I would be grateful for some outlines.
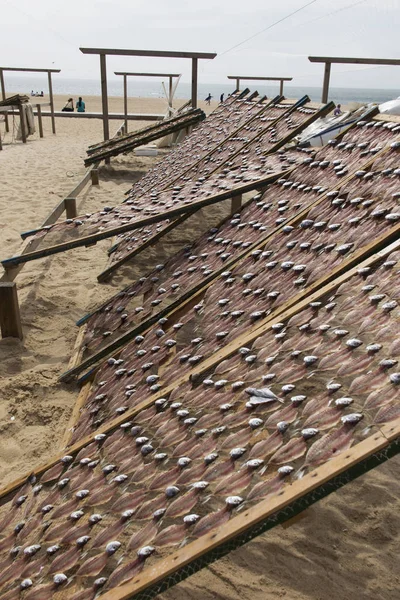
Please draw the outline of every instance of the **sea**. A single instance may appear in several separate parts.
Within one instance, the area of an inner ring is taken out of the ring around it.
[[[329,99],[344,105],[354,102],[366,103],[382,103],[399,97],[400,93],[399,89],[347,88],[331,87],[329,93]],[[54,73],[52,78],[54,94],[65,95],[66,99],[71,96],[101,96],[100,81],[95,79],[73,79],[63,78]],[[45,96],[48,92],[47,77],[36,76],[32,77],[26,76],[22,77],[5,73],[7,95],[15,92],[30,94],[32,90],[36,92],[44,91]],[[165,98],[162,80],[128,78],[128,93],[129,97],[154,98]],[[198,99],[205,99],[209,94],[218,101],[223,92],[226,96],[234,90],[234,84],[225,82],[220,84],[212,83],[198,83]],[[303,87],[287,84],[284,88],[284,95],[289,98],[300,98],[307,94],[312,101],[320,101],[322,91],[320,87]],[[279,92],[279,85],[273,85],[261,86],[256,82],[242,82],[241,87],[244,88],[246,83],[251,91],[257,90],[259,94],[274,98]],[[118,79],[113,78],[108,79],[108,96],[123,96],[123,87],[122,76]],[[176,90],[175,99],[189,99],[191,95],[191,87],[189,82],[180,82]],[[168,87],[168,80],[163,83]]]

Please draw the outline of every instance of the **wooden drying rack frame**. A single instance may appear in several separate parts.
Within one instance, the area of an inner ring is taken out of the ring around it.
[[[240,80],[253,81],[280,81],[280,92],[279,90],[280,95],[283,95],[284,81],[291,81],[294,79],[291,77],[270,77],[256,76],[254,77],[250,76],[246,76],[228,75],[227,78],[231,80],[236,80],[236,89],[239,90],[240,88]]]
[[[198,70],[198,61],[201,59],[214,59],[217,53],[193,52],[171,51],[137,50],[131,49],[99,48],[93,48],[81,47],[80,51],[84,54],[99,55],[100,59],[101,91],[102,91],[103,127],[104,140],[109,139],[108,104],[107,79],[107,75],[106,56],[129,56],[142,57],[173,58],[179,58],[190,59],[192,63],[191,92],[191,98],[192,108],[197,108],[197,92]]]
[[[164,558],[155,565],[145,570],[131,581],[104,594],[105,600],[126,600],[130,598],[148,600],[178,582],[262,533],[295,517],[312,504],[400,452],[400,418],[379,428],[377,432],[355,446],[322,465],[284,489],[271,499],[262,501],[255,506],[240,513],[224,525]],[[360,267],[370,266],[386,257],[392,252],[400,248],[400,240],[397,240],[298,303],[279,315],[279,321],[289,319],[313,302],[330,293],[357,273]],[[278,319],[274,317],[250,333],[239,336],[226,347],[163,390],[163,395],[167,395],[174,389],[194,376],[206,372],[218,363],[232,355],[239,347],[250,343],[270,329]],[[11,494],[34,474],[38,477],[62,458],[62,451],[57,456],[0,490],[0,506],[11,500]],[[111,432],[125,422],[133,418],[141,411],[151,406],[159,396],[155,394],[134,408],[96,430],[96,434]],[[74,455],[92,441],[92,433],[68,448],[68,453]],[[89,392],[90,383],[85,383],[73,413],[78,413]]]
[[[52,83],[52,73],[61,73],[60,69],[27,68],[7,67],[0,67],[0,81],[2,96],[2,100],[6,100],[6,91],[4,77],[4,71],[20,72],[24,72],[47,73],[48,79],[50,106],[50,111],[52,123],[52,130],[54,135],[56,133],[54,109],[54,103]],[[41,109],[38,104],[39,129],[42,131],[40,137],[43,137],[41,117]],[[5,116],[5,128],[8,133],[9,127],[7,115]],[[1,149],[1,140],[0,142],[0,151]]]
[[[0,330],[2,337],[15,337],[20,339],[24,338],[22,329],[16,282],[15,284],[14,280],[25,264],[22,261],[19,265],[9,268],[5,268],[5,272],[0,279]],[[42,224],[42,228],[52,224],[56,222],[65,210],[67,218],[73,218],[77,216],[76,207],[76,201],[77,197],[84,189],[90,179],[93,186],[99,183],[98,167],[100,163],[96,163],[87,169],[82,179],[66,198],[59,203],[50,213]],[[24,243],[20,252],[20,256],[23,256],[33,249],[34,251],[40,244],[40,239],[36,240],[29,240]],[[113,137],[119,136],[124,127],[123,123],[117,131]],[[237,98],[241,98],[247,94],[248,90],[243,93],[238,95]]]
[[[308,56],[308,61],[315,63],[324,63],[324,75],[321,102],[328,102],[331,65],[334,64],[363,64],[370,65],[393,66],[400,66],[400,59],[390,59],[368,58],[333,57]]]
[[[124,101],[125,129],[125,133],[128,133],[128,121],[127,117],[128,113],[128,98],[127,77],[140,77],[163,78],[168,78],[169,83],[168,111],[170,116],[172,113],[172,103],[174,94],[173,85],[173,78],[180,78],[182,74],[160,73],[147,73],[127,72],[115,71],[114,74],[123,77]]]
[[[162,317],[170,317],[189,303],[198,303],[199,299],[207,289],[222,272],[233,267],[248,256],[256,249],[263,247],[266,242],[271,242],[276,236],[280,235],[284,227],[298,224],[307,214],[309,210],[323,201],[330,190],[327,190],[323,195],[306,206],[289,220],[283,223],[272,231],[267,233],[240,254],[225,263],[222,267],[205,279],[199,284],[188,290],[180,297],[164,309],[143,322],[134,327],[94,354],[81,362],[83,351],[80,345],[85,333],[79,332],[74,350],[74,360],[70,362],[68,370],[60,376],[60,381],[67,381],[76,376],[81,372],[117,350],[136,336],[148,330]],[[367,246],[352,255],[335,268],[332,273],[335,277],[364,257],[379,248],[399,230],[395,225],[392,230],[383,234]],[[299,301],[305,295],[310,294],[310,288],[306,288],[283,305],[274,309],[274,315],[285,309],[290,305]],[[369,168],[376,160],[380,156],[387,152],[390,148],[386,147],[364,163],[363,168]],[[351,173],[340,181],[340,187],[344,187],[355,175]],[[327,282],[325,277],[319,280],[323,283],[315,282],[311,288],[311,292]],[[347,129],[342,131],[336,138],[342,138],[347,131],[355,127],[356,123],[352,123]],[[81,326],[96,310],[76,323]],[[109,303],[109,299],[100,306]],[[272,316],[268,316],[264,320],[269,320]],[[225,221],[232,217],[226,217]],[[374,114],[373,110],[370,116]]]
[[[208,206],[233,197],[264,186],[271,181],[272,175],[260,179],[255,182],[253,181],[224,192],[217,193],[187,205],[171,209],[121,225],[117,227],[85,236],[75,240],[65,242],[44,248],[38,251],[27,252],[23,255],[15,256],[1,261],[2,267],[6,270],[23,263],[66,251],[78,247],[95,245],[98,241],[154,223],[166,220],[203,207]],[[287,142],[288,138],[287,136],[264,154],[266,155],[275,152]],[[318,114],[318,117],[331,111],[333,107],[333,103],[327,103]],[[285,114],[286,116],[302,105],[300,101],[291,105],[290,109],[281,115],[281,119]],[[290,136],[290,139],[303,129],[304,125],[293,130]],[[40,229],[23,233],[23,237],[34,235],[40,231]],[[310,119],[313,120],[317,117],[315,112]],[[303,103],[307,101],[303,97]],[[32,242],[38,241],[35,238]],[[258,136],[251,140],[254,141]]]

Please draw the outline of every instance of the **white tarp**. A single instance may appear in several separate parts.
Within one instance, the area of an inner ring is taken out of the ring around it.
[[[381,113],[385,114],[400,115],[400,97],[397,97],[399,98],[384,103],[379,105],[380,114]]]

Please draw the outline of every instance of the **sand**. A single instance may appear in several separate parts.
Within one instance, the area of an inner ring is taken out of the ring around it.
[[[286,529],[278,527],[161,595],[162,600],[207,599],[254,600],[284,598],[291,600],[391,600],[398,598],[399,578],[396,567],[399,548],[399,459],[392,460],[312,507],[303,520]],[[95,278],[106,264],[106,252],[113,241],[106,240],[88,249],[79,249],[26,264],[16,279],[21,309],[24,338],[22,342],[10,338],[0,341],[0,465],[1,483],[5,484],[45,461],[60,450],[60,441],[66,429],[77,394],[76,386],[58,384],[58,376],[67,368],[78,330],[73,323],[92,307],[126,284],[128,280],[140,276],[198,235],[199,230],[215,224],[227,211],[227,203],[190,219],[184,226],[138,257],[133,264],[120,269],[112,281],[100,286]],[[21,245],[20,233],[40,225],[50,211],[75,185],[84,173],[83,159],[86,147],[102,139],[102,125],[100,120],[57,119],[57,136],[51,133],[50,119],[44,119],[45,137],[33,136],[26,145],[11,140],[11,135],[6,136],[0,158],[0,257],[5,258],[17,253]],[[90,187],[78,198],[78,212],[89,212],[121,202],[132,183],[162,156],[156,158],[124,156],[113,159],[110,166],[100,168],[100,186]],[[164,100],[132,99],[128,110],[135,112],[164,112],[166,105]],[[87,110],[101,111],[100,97],[85,97]],[[122,112],[123,98],[111,98],[110,112]],[[67,99],[63,97],[55,97],[56,108],[60,109]],[[111,122],[111,133],[119,127],[119,121]],[[142,127],[144,123],[132,124],[130,129]],[[0,131],[4,133],[4,124],[0,122]]]

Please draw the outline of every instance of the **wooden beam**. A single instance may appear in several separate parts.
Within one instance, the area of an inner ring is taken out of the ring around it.
[[[4,69],[0,68],[0,80],[2,96],[2,100],[4,100],[6,99],[6,95],[4,77],[3,70]],[[9,127],[8,116],[6,113],[5,118],[5,128],[6,132],[9,132]]]
[[[360,64],[379,65],[396,66],[400,65],[400,59],[391,59],[369,58],[361,58],[339,57],[325,57],[309,56],[308,59],[310,62],[321,63],[325,63],[327,62],[341,64]]]
[[[280,81],[280,92],[279,92],[281,96],[283,96],[284,82],[284,81],[282,78]]]
[[[17,287],[15,282],[0,282],[0,330],[3,338],[10,337],[18,338],[22,340],[23,336],[18,299],[17,292]]]
[[[131,56],[154,57],[167,58],[212,59],[216,57],[217,53],[193,52],[169,51],[137,50],[131,49],[89,48],[82,48],[81,46],[80,51],[85,54],[115,55],[122,56]]]
[[[236,76],[231,75],[226,77],[229,79],[242,80],[271,81],[292,81],[293,77],[272,77],[254,76],[256,77],[248,76]]]
[[[48,79],[49,93],[50,105],[50,109],[52,124],[52,129],[54,135],[56,132],[55,120],[54,109],[54,102],[52,84],[52,77],[51,72],[48,72]]]
[[[115,75],[126,76],[147,77],[172,77],[172,78],[181,76],[181,74],[163,73],[148,73],[128,72],[114,72]]]
[[[128,133],[128,121],[127,117],[128,113],[128,102],[127,81],[127,77],[125,74],[123,77],[124,101],[124,127],[125,125],[124,132],[125,134]]]
[[[196,58],[192,58],[192,66],[191,87],[191,96],[192,108],[197,108],[197,92],[198,70],[198,59]]]
[[[43,138],[43,124],[42,119],[41,104],[39,103],[35,106],[37,106],[37,112],[38,120],[39,132],[40,138]]]
[[[328,102],[329,91],[330,75],[331,69],[331,65],[330,61],[325,63],[324,76],[322,94],[322,99],[321,97],[322,102]]]
[[[106,61],[106,57],[105,53],[100,53],[100,64],[101,82],[102,100],[103,122],[103,132],[104,140],[108,140],[110,136],[109,135],[108,109],[108,103],[107,82]]]
[[[6,67],[0,67],[1,70],[5,71],[26,72],[34,72],[53,73],[57,73],[61,72],[61,69],[53,69],[33,68],[26,68]]]

